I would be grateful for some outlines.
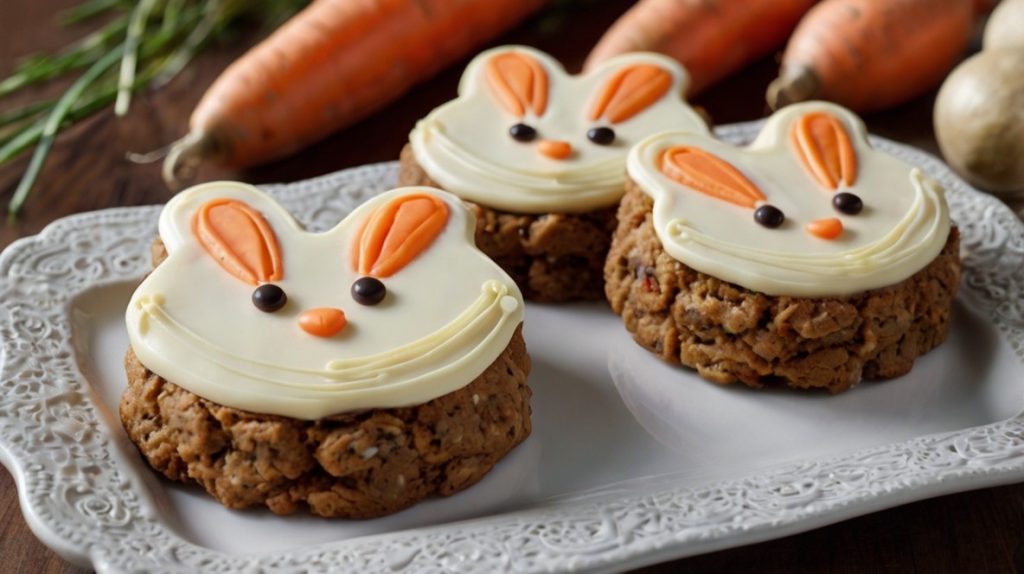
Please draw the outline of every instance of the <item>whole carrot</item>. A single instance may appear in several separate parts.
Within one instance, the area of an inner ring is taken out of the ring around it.
[[[205,94],[190,117],[190,132],[173,146],[164,163],[164,178],[171,184],[181,168],[212,160],[231,166],[247,166],[286,156],[388,104],[410,88],[518,22],[544,4],[546,0],[317,0],[226,69]]]
[[[825,0],[809,12],[796,28],[784,54],[780,76],[769,87],[766,100],[773,109],[790,103],[815,99],[829,100],[861,112],[882,109],[905,101],[936,85],[954,65],[967,45],[972,31],[974,10],[972,0]]]
[[[617,54],[635,51],[656,51],[675,58],[687,68],[690,76],[688,95],[693,95],[754,60],[782,46],[803,14],[813,6],[816,0],[641,0],[615,23],[600,40],[587,58],[585,70]]]

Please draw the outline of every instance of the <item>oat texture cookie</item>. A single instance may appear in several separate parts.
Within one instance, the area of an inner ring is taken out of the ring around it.
[[[638,343],[667,360],[694,368],[705,378],[718,383],[741,382],[752,387],[775,384],[842,392],[864,379],[886,379],[909,373],[915,359],[945,341],[960,273],[958,231],[951,225],[941,186],[918,169],[870,147],[862,122],[845,108],[816,102],[791,106],[772,116],[754,142],[744,149],[692,134],[666,133],[646,139],[630,153],[627,190],[618,213],[618,225],[605,268],[606,296]]]
[[[473,485],[530,433],[529,357],[521,333],[523,300],[513,280],[473,245],[473,217],[456,197],[432,188],[401,188],[371,199],[329,232],[308,234],[272,199],[249,185],[218,181],[182,192],[165,207],[160,218],[160,239],[154,246],[154,269],[133,295],[125,317],[131,345],[125,360],[128,383],[119,408],[124,429],[152,467],[170,479],[196,483],[228,508],[264,506],[281,515],[304,509],[325,517],[366,518],[396,512],[432,495],[448,495]]]
[[[401,155],[400,183],[404,185],[434,185],[461,196],[477,214],[476,243],[514,278],[529,299],[548,301],[601,299],[603,264],[615,225],[615,209],[624,191],[626,157],[630,147],[648,135],[668,128],[707,134],[705,122],[682,99],[689,77],[676,61],[658,54],[636,53],[614,58],[580,76],[571,76],[549,55],[523,46],[507,46],[486,51],[474,59],[464,73],[457,98],[437,108],[418,123]]]

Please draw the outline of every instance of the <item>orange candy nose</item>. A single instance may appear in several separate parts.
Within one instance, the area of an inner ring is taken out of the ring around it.
[[[330,337],[341,331],[347,325],[347,321],[344,312],[339,309],[333,308],[314,308],[304,311],[299,318],[299,325],[303,330],[312,335],[322,337]]]
[[[843,226],[841,221],[837,217],[810,221],[806,226],[806,230],[811,234],[822,239],[834,239],[840,236],[843,231]]]
[[[564,141],[548,140],[543,140],[537,143],[537,150],[543,155],[549,158],[560,160],[568,158],[572,153],[573,149],[570,143]]]

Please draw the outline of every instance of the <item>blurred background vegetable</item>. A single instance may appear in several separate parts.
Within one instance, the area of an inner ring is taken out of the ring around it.
[[[584,69],[590,68],[611,57],[633,51],[649,51],[660,52],[676,59],[686,67],[690,75],[689,96],[694,96],[705,88],[782,46],[803,15],[814,5],[817,0],[641,0],[612,25],[588,56]]]
[[[189,133],[174,145],[164,163],[164,179],[172,186],[180,170],[189,170],[205,160],[235,167],[244,167],[287,156],[394,101],[414,85],[469,54],[500,33],[511,28],[544,5],[548,0],[317,0],[229,67],[210,87],[190,118]]]
[[[979,188],[998,194],[1024,193],[1024,0],[1005,0],[992,12],[984,32],[983,51],[960,64],[947,78],[939,91],[934,108],[934,125],[937,141],[945,159],[960,175]]]
[[[833,101],[859,112],[875,111],[903,103],[937,85],[959,59],[966,48],[973,30],[975,6],[972,0],[824,0],[807,13],[792,35],[784,53],[779,78],[769,86],[766,97],[769,105],[774,109],[792,103],[816,99]]]
[[[110,0],[86,0],[58,17],[61,25],[98,23],[93,31],[55,53],[35,55],[25,59],[10,76],[0,81],[0,101],[30,87],[79,75],[61,97],[28,103],[0,113],[0,165],[35,147],[34,154],[8,206],[8,215],[15,216],[31,190],[56,135],[68,127],[115,103],[117,113],[122,116],[129,108],[132,92],[148,87],[159,87],[170,81],[211,41],[229,39],[244,22],[247,26],[254,21],[271,30],[306,4],[308,0]]]
[[[992,12],[985,27],[983,38],[983,48],[987,50],[997,48],[1009,48],[1024,49],[1024,0],[1002,0]]]

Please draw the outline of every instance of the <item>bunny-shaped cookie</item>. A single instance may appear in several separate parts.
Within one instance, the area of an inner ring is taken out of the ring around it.
[[[140,285],[127,308],[126,321],[134,353],[150,370],[209,400],[244,410],[309,420],[358,409],[400,407],[421,404],[466,385],[486,369],[505,349],[522,319],[523,300],[513,281],[473,245],[474,220],[456,197],[432,188],[399,188],[370,199],[329,232],[307,233],[272,199],[252,186],[227,181],[200,185],[177,195],[163,210],[158,227],[169,256]]]
[[[895,284],[920,271],[943,250],[951,229],[942,187],[916,168],[871,147],[863,124],[853,113],[833,104],[814,102],[786,107],[769,118],[756,140],[744,149],[702,136],[677,131],[649,137],[633,149],[628,160],[628,174],[654,201],[654,226],[665,250],[679,261],[699,271],[768,295],[819,296],[846,295]]]
[[[695,368],[702,377],[723,385],[737,381],[752,387],[783,384],[798,389],[822,388],[837,394],[866,379],[886,379],[909,373],[916,358],[942,343],[947,336],[960,272],[958,231],[951,226],[942,188],[918,169],[871,147],[861,120],[843,108],[820,101],[786,107],[769,118],[756,139],[748,147],[737,147],[710,138],[672,131],[649,137],[632,149],[627,164],[629,183],[619,211],[620,219],[605,266],[606,296],[638,343],[665,359]]]
[[[457,98],[436,109],[417,124],[409,138],[417,164],[444,189],[482,205],[518,213],[579,213],[616,204],[623,192],[625,159],[631,146],[652,133],[668,129],[708,133],[704,122],[682,99],[688,80],[685,70],[671,58],[651,53],[635,53],[611,59],[593,71],[579,76],[567,75],[561,65],[547,54],[524,46],[506,46],[483,52],[472,61],[462,77]]]

